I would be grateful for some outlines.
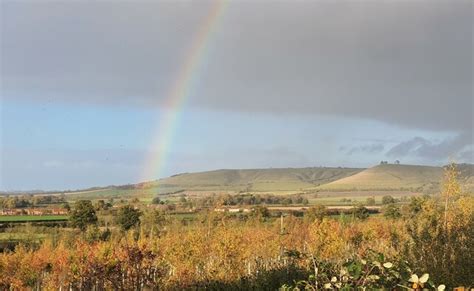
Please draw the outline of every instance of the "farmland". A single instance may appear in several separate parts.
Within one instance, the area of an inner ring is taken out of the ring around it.
[[[68,216],[62,215],[14,215],[10,216],[0,216],[0,223],[6,222],[10,223],[21,222],[34,222],[55,221],[66,221],[68,218]]]
[[[287,170],[271,170],[272,179],[282,179],[281,184],[271,182],[263,170],[245,173],[230,179],[226,171],[211,174],[199,173],[207,179],[200,183],[197,178],[188,179],[189,174],[169,178],[175,185],[163,188],[174,192],[158,192],[159,184],[152,182],[60,194],[5,196],[0,199],[1,205],[16,205],[16,211],[28,213],[30,208],[43,213],[68,209],[68,215],[0,215],[0,268],[0,272],[11,274],[0,278],[0,287],[25,288],[35,285],[46,289],[59,286],[83,289],[98,288],[139,289],[144,286],[172,289],[258,289],[261,285],[273,289],[294,287],[295,281],[311,286],[317,282],[331,285],[334,279],[312,273],[314,263],[318,264],[343,284],[361,284],[356,279],[336,278],[340,272],[353,272],[348,262],[360,266],[362,273],[351,273],[353,278],[360,276],[376,276],[388,282],[377,279],[364,281],[366,287],[409,285],[407,273],[429,273],[434,287],[442,283],[449,286],[472,285],[469,272],[473,270],[469,237],[474,222],[472,193],[461,186],[470,179],[466,172],[462,175],[453,167],[443,171],[438,192],[430,195],[417,190],[397,189],[399,183],[382,191],[380,186],[372,189],[344,190],[322,189],[313,182],[305,184],[307,188],[291,189]],[[385,177],[386,168],[377,167],[358,179],[363,170],[341,170],[342,177],[325,185],[355,177],[351,183],[382,183],[380,178],[370,182],[371,177]],[[398,167],[397,172],[409,168],[410,172],[397,175],[397,181],[406,179],[414,187],[415,180],[429,181],[433,178],[424,171],[416,177],[412,167]],[[437,261],[423,259],[434,254],[430,249],[438,249],[434,256],[450,253],[450,268],[438,257]],[[227,177],[227,184],[220,187],[208,185],[216,178]],[[242,189],[242,181],[266,186],[257,191],[253,186]],[[388,266],[394,266],[392,272],[377,265],[381,261]],[[131,276],[119,282],[115,278],[124,274]],[[268,184],[279,185],[279,191],[272,191]],[[76,270],[77,260],[88,259],[79,263],[85,268]],[[65,274],[66,281],[59,280],[58,273]],[[443,199],[447,199],[449,208],[445,211]],[[323,176],[319,170],[311,169],[310,172]],[[34,260],[34,265],[17,263]],[[384,188],[391,178],[383,178]],[[299,169],[298,174],[310,179]],[[366,269],[362,264],[371,261]]]

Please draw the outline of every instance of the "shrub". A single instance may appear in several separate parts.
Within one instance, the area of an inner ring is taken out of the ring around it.
[[[369,216],[369,210],[365,207],[361,205],[357,206],[352,209],[352,213],[353,217],[359,219],[364,220],[368,218]]]
[[[127,206],[124,206],[119,210],[117,218],[117,222],[120,226],[122,230],[128,230],[133,227],[139,224],[140,220],[141,213],[140,210],[136,209],[129,205],[125,205]]]
[[[158,204],[162,204],[162,202],[160,198],[158,197],[154,197],[151,202],[151,204],[156,204],[154,205]]]
[[[401,214],[400,207],[395,204],[392,203],[392,204],[385,205],[382,210],[383,214],[386,218],[395,219],[400,218],[401,216]]]
[[[376,204],[376,202],[374,198],[372,197],[370,197],[366,199],[366,203],[368,206],[372,206]]]
[[[395,199],[391,196],[389,195],[385,195],[387,196],[383,196],[382,199],[382,204],[387,205],[385,204],[395,203]]]
[[[312,222],[316,220],[322,220],[328,213],[327,207],[319,204],[315,206],[309,208],[304,215],[308,221]]]

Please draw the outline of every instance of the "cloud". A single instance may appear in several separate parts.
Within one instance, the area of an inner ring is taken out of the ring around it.
[[[377,120],[406,127],[436,130],[472,131],[473,102],[472,95],[472,1],[303,1],[299,2],[231,1],[216,27],[216,34],[210,40],[201,65],[195,72],[195,86],[188,88],[191,96],[188,106],[224,110],[280,114],[327,114]],[[27,1],[3,1],[1,12],[2,57],[1,73],[3,86],[1,96],[12,100],[27,99],[42,102],[54,102],[98,104],[106,106],[135,106],[147,109],[161,106],[186,57],[194,35],[207,15],[210,6],[201,1],[191,2],[152,1],[148,2],[83,1],[61,2]]]
[[[465,149],[474,146],[472,134],[462,133],[452,138],[448,138],[440,142],[434,142],[422,137],[415,137],[409,140],[400,143],[391,148],[386,154],[387,156],[396,158],[410,156],[420,157],[424,159],[437,161],[449,159],[461,159],[461,161],[473,161],[467,159],[469,154],[469,149]]]
[[[473,149],[471,149],[464,151],[459,154],[459,157],[460,161],[464,161],[465,162],[474,164],[474,146]]]
[[[351,155],[355,153],[364,153],[373,154],[382,152],[384,149],[385,148],[383,144],[379,143],[374,143],[376,144],[372,144],[357,146],[351,147],[347,152],[348,155]]]
[[[422,145],[430,144],[431,143],[427,140],[421,137],[413,137],[415,138],[400,143],[390,149],[386,154],[388,156],[393,157],[406,156],[412,153],[413,153],[414,150],[418,148]]]

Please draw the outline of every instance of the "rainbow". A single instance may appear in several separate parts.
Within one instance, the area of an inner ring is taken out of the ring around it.
[[[146,179],[153,177],[161,178],[161,174],[164,168],[166,160],[173,138],[180,115],[185,105],[191,94],[194,85],[197,81],[199,77],[199,68],[206,58],[209,50],[209,43],[216,31],[216,25],[223,14],[224,7],[227,2],[224,0],[215,0],[211,6],[209,12],[198,29],[188,50],[177,76],[170,89],[163,106],[166,110],[157,127],[157,131],[152,142],[152,154],[147,158],[143,178]]]

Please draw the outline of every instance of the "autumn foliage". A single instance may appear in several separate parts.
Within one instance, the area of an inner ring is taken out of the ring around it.
[[[309,286],[315,290],[328,284],[334,288],[343,284],[352,288],[359,286],[374,286],[392,288],[408,283],[408,279],[402,276],[402,266],[406,276],[429,273],[429,282],[426,276],[418,278],[409,284],[428,284],[432,279],[434,287],[442,283],[451,286],[473,286],[474,254],[472,239],[474,235],[474,200],[471,196],[458,194],[449,196],[448,204],[442,195],[438,198],[418,198],[403,211],[403,217],[395,219],[379,216],[362,219],[355,217],[331,217],[315,216],[311,219],[291,216],[270,219],[259,216],[236,217],[229,214],[210,211],[199,216],[195,221],[186,223],[175,219],[164,219],[157,213],[144,213],[141,223],[128,231],[115,227],[108,236],[90,234],[105,231],[96,227],[84,232],[68,228],[60,238],[48,239],[36,247],[19,246],[13,251],[0,254],[0,290],[22,289],[125,290],[163,289],[261,289],[274,290],[284,286]],[[384,259],[368,261],[376,253]],[[377,270],[377,274],[362,273]],[[318,280],[326,281],[319,285]]]

